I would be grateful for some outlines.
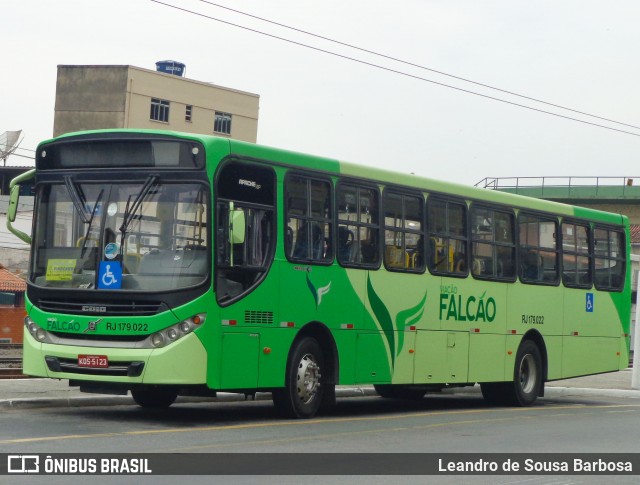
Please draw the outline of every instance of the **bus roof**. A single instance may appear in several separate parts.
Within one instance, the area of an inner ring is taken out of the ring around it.
[[[501,204],[520,209],[526,209],[557,214],[562,216],[584,218],[619,225],[628,225],[627,216],[550,201],[456,183],[436,180],[426,177],[351,163],[329,158],[291,151],[217,136],[159,130],[133,129],[110,129],[108,130],[94,130],[64,134],[59,137],[44,141],[46,143],[71,137],[80,136],[86,137],[120,133],[124,135],[135,133],[183,138],[202,141],[210,155],[217,155],[220,159],[228,155],[235,155],[244,158],[269,161],[274,163],[332,174],[368,180],[375,183],[383,183],[433,193],[445,194],[471,200]]]

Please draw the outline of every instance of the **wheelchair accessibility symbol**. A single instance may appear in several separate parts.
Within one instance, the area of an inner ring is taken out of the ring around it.
[[[120,289],[122,282],[122,269],[120,263],[115,261],[101,261],[99,269],[98,282],[98,288],[103,289]]]
[[[593,312],[594,310],[594,294],[592,293],[586,293],[586,312]]]

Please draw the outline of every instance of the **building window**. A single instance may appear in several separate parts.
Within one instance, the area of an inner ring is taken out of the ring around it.
[[[0,306],[17,306],[16,303],[16,297],[17,295],[15,293],[1,292],[0,293]]]
[[[231,134],[231,126],[232,114],[226,113],[215,111],[214,132],[216,133]]]
[[[192,105],[186,105],[185,110],[185,121],[187,122],[191,122],[192,120]]]
[[[156,98],[151,98],[150,118],[151,120],[163,122],[169,122],[169,115],[170,103],[169,101]]]

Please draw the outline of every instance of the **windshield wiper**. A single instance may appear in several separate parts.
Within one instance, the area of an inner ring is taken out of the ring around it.
[[[149,175],[140,191],[137,195],[132,204],[130,204],[131,200],[131,195],[127,200],[122,224],[119,229],[121,233],[121,238],[120,251],[123,251],[125,235],[128,228],[135,216],[144,199],[153,187],[157,184],[158,176],[156,175]]]
[[[104,192],[104,189],[102,189],[99,194],[96,200],[95,204],[88,221],[86,221],[88,225],[84,236],[81,251],[80,258],[83,258],[86,250],[86,245],[89,238],[89,234],[91,229],[93,220],[97,211],[98,206],[101,200],[102,196]]]
[[[87,224],[95,211],[95,207],[91,214],[86,207],[86,199],[83,193],[78,188],[71,176],[65,176],[64,181],[71,200],[83,223]]]

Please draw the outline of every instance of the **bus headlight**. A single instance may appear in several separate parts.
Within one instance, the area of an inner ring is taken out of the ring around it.
[[[27,330],[31,335],[35,339],[39,342],[44,342],[51,343],[48,332],[35,323],[31,318],[27,316],[24,320],[24,324]]]
[[[159,348],[178,340],[183,337],[191,333],[203,324],[206,319],[206,314],[202,313],[203,314],[198,314],[160,331],[153,334],[148,341],[154,347]]]

